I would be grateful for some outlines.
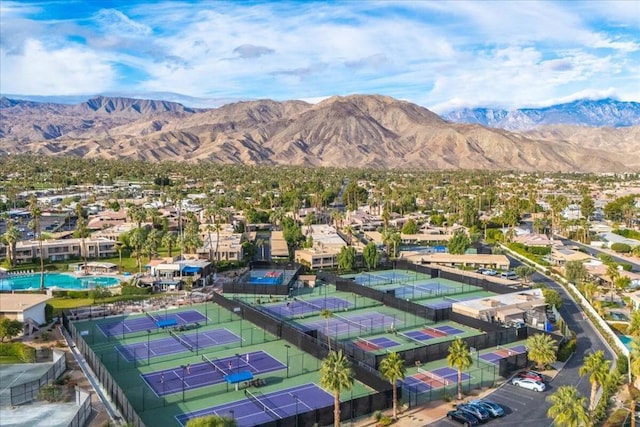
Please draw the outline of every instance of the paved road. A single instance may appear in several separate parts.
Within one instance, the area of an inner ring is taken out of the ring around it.
[[[570,239],[556,237],[556,239],[560,240],[567,246],[578,246],[582,248],[589,254],[595,257],[596,256],[601,253],[607,254],[611,256],[615,262],[630,264],[632,267],[632,271],[636,272],[640,272],[640,264],[631,261],[611,254],[611,253],[603,251]]]
[[[575,385],[583,396],[589,397],[591,387],[587,377],[580,377],[578,372],[585,354],[599,350],[604,351],[606,359],[612,360],[614,356],[588,321],[583,319],[581,310],[561,286],[552,280],[536,272],[533,277],[534,281],[544,283],[547,287],[558,290],[563,298],[564,302],[559,312],[568,325],[578,336],[577,350],[573,357],[569,360],[562,371],[548,384],[549,388],[543,394],[521,389],[509,384],[504,385],[491,394],[489,398],[505,407],[508,416],[488,422],[488,426],[551,426],[553,422],[545,416],[550,404],[544,399],[550,394],[556,391],[559,386],[566,385]],[[440,427],[460,425],[446,419],[432,425]],[[519,265],[518,261],[512,259],[512,267]]]

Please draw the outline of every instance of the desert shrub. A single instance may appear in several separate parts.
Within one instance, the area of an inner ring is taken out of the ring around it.
[[[630,245],[623,243],[614,243],[611,245],[611,249],[618,253],[627,253],[631,252],[631,248]]]

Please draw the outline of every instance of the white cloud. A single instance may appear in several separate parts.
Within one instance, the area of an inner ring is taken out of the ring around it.
[[[60,95],[91,94],[111,89],[115,75],[110,65],[105,62],[103,58],[95,53],[79,47],[71,46],[65,48],[53,50],[44,47],[40,41],[34,40],[27,40],[21,55],[8,55],[4,49],[0,49],[0,85],[3,93],[7,93],[31,95]]]

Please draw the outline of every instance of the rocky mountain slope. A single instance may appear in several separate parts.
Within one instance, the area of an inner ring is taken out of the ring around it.
[[[115,158],[130,158],[159,161],[166,160],[210,161],[255,164],[287,164],[350,167],[445,169],[479,169],[537,171],[623,171],[635,166],[613,146],[603,147],[595,142],[585,146],[563,134],[553,137],[553,133],[523,135],[499,129],[487,128],[477,124],[457,124],[446,121],[425,108],[384,96],[356,95],[330,98],[314,105],[299,101],[276,102],[267,100],[233,103],[214,109],[196,110],[171,102],[98,97],[77,105],[46,104],[0,99],[0,153],[32,152],[47,155],[68,155]],[[624,149],[633,148],[633,143],[621,144]]]
[[[593,127],[623,127],[640,125],[640,103],[634,102],[623,102],[612,99],[604,99],[602,100],[580,100],[568,103],[542,108],[519,109],[510,111],[500,109],[480,108],[456,110],[442,115],[446,119],[454,122],[465,123],[475,123],[487,126],[517,131],[522,130],[528,130],[539,126],[564,124],[569,125],[579,125]]]

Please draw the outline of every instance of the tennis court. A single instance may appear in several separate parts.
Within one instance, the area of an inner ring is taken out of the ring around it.
[[[127,362],[132,362],[138,360],[168,355],[185,351],[185,347],[189,350],[193,351],[240,341],[240,337],[225,328],[206,331],[177,335],[178,339],[172,336],[166,338],[150,340],[149,342],[141,342],[133,344],[123,345],[116,345],[115,348]],[[180,339],[184,341],[180,343]]]
[[[285,369],[285,365],[262,350],[254,352],[219,358],[205,356],[202,362],[157,371],[142,375],[143,379],[157,396],[163,396],[183,391],[187,391],[224,382],[226,376],[241,371],[249,371],[254,375]]]
[[[379,337],[368,339],[358,337],[355,343],[358,347],[366,351],[375,351],[392,347],[400,345],[400,343],[386,337]]]
[[[333,405],[333,396],[314,384],[310,383],[265,394],[255,391],[245,391],[245,399],[179,415],[175,418],[184,427],[190,419],[209,415],[228,416],[234,418],[239,426],[251,426],[264,424],[313,410]]]
[[[162,315],[152,314],[147,312],[146,315],[141,315],[128,316],[119,320],[103,321],[98,323],[97,326],[105,337],[122,335],[132,333],[138,333],[157,328],[157,322],[160,321],[174,320],[177,325],[185,325],[199,322],[203,322],[208,319],[198,311],[194,310],[189,310]]]
[[[290,301],[278,303],[270,305],[264,305],[264,309],[279,317],[287,319],[296,316],[317,314],[326,309],[331,311],[338,310],[346,310],[353,306],[350,302],[344,299],[336,297],[329,297],[325,298],[317,298],[306,300],[298,298],[294,298]]]
[[[497,365],[501,362],[499,361],[510,356],[524,353],[527,351],[525,345],[519,345],[511,347],[503,346],[505,347],[500,346],[495,350],[489,353],[483,354],[478,357],[485,361]]]
[[[403,335],[415,340],[424,341],[436,338],[440,338],[464,333],[466,331],[447,325],[442,325],[434,328],[426,326],[422,329],[414,331],[404,332]]]
[[[402,382],[407,386],[411,387],[418,392],[423,392],[444,387],[458,382],[458,373],[455,369],[448,367],[443,367],[429,371],[421,369],[418,369],[417,373],[409,377],[406,377]],[[462,382],[471,379],[470,375],[463,372],[462,375]]]
[[[404,323],[390,315],[374,312],[345,316],[333,313],[329,319],[323,319],[301,323],[302,330],[314,330],[328,331],[332,335],[337,336],[351,334],[356,331],[360,335],[377,330],[393,329]]]

